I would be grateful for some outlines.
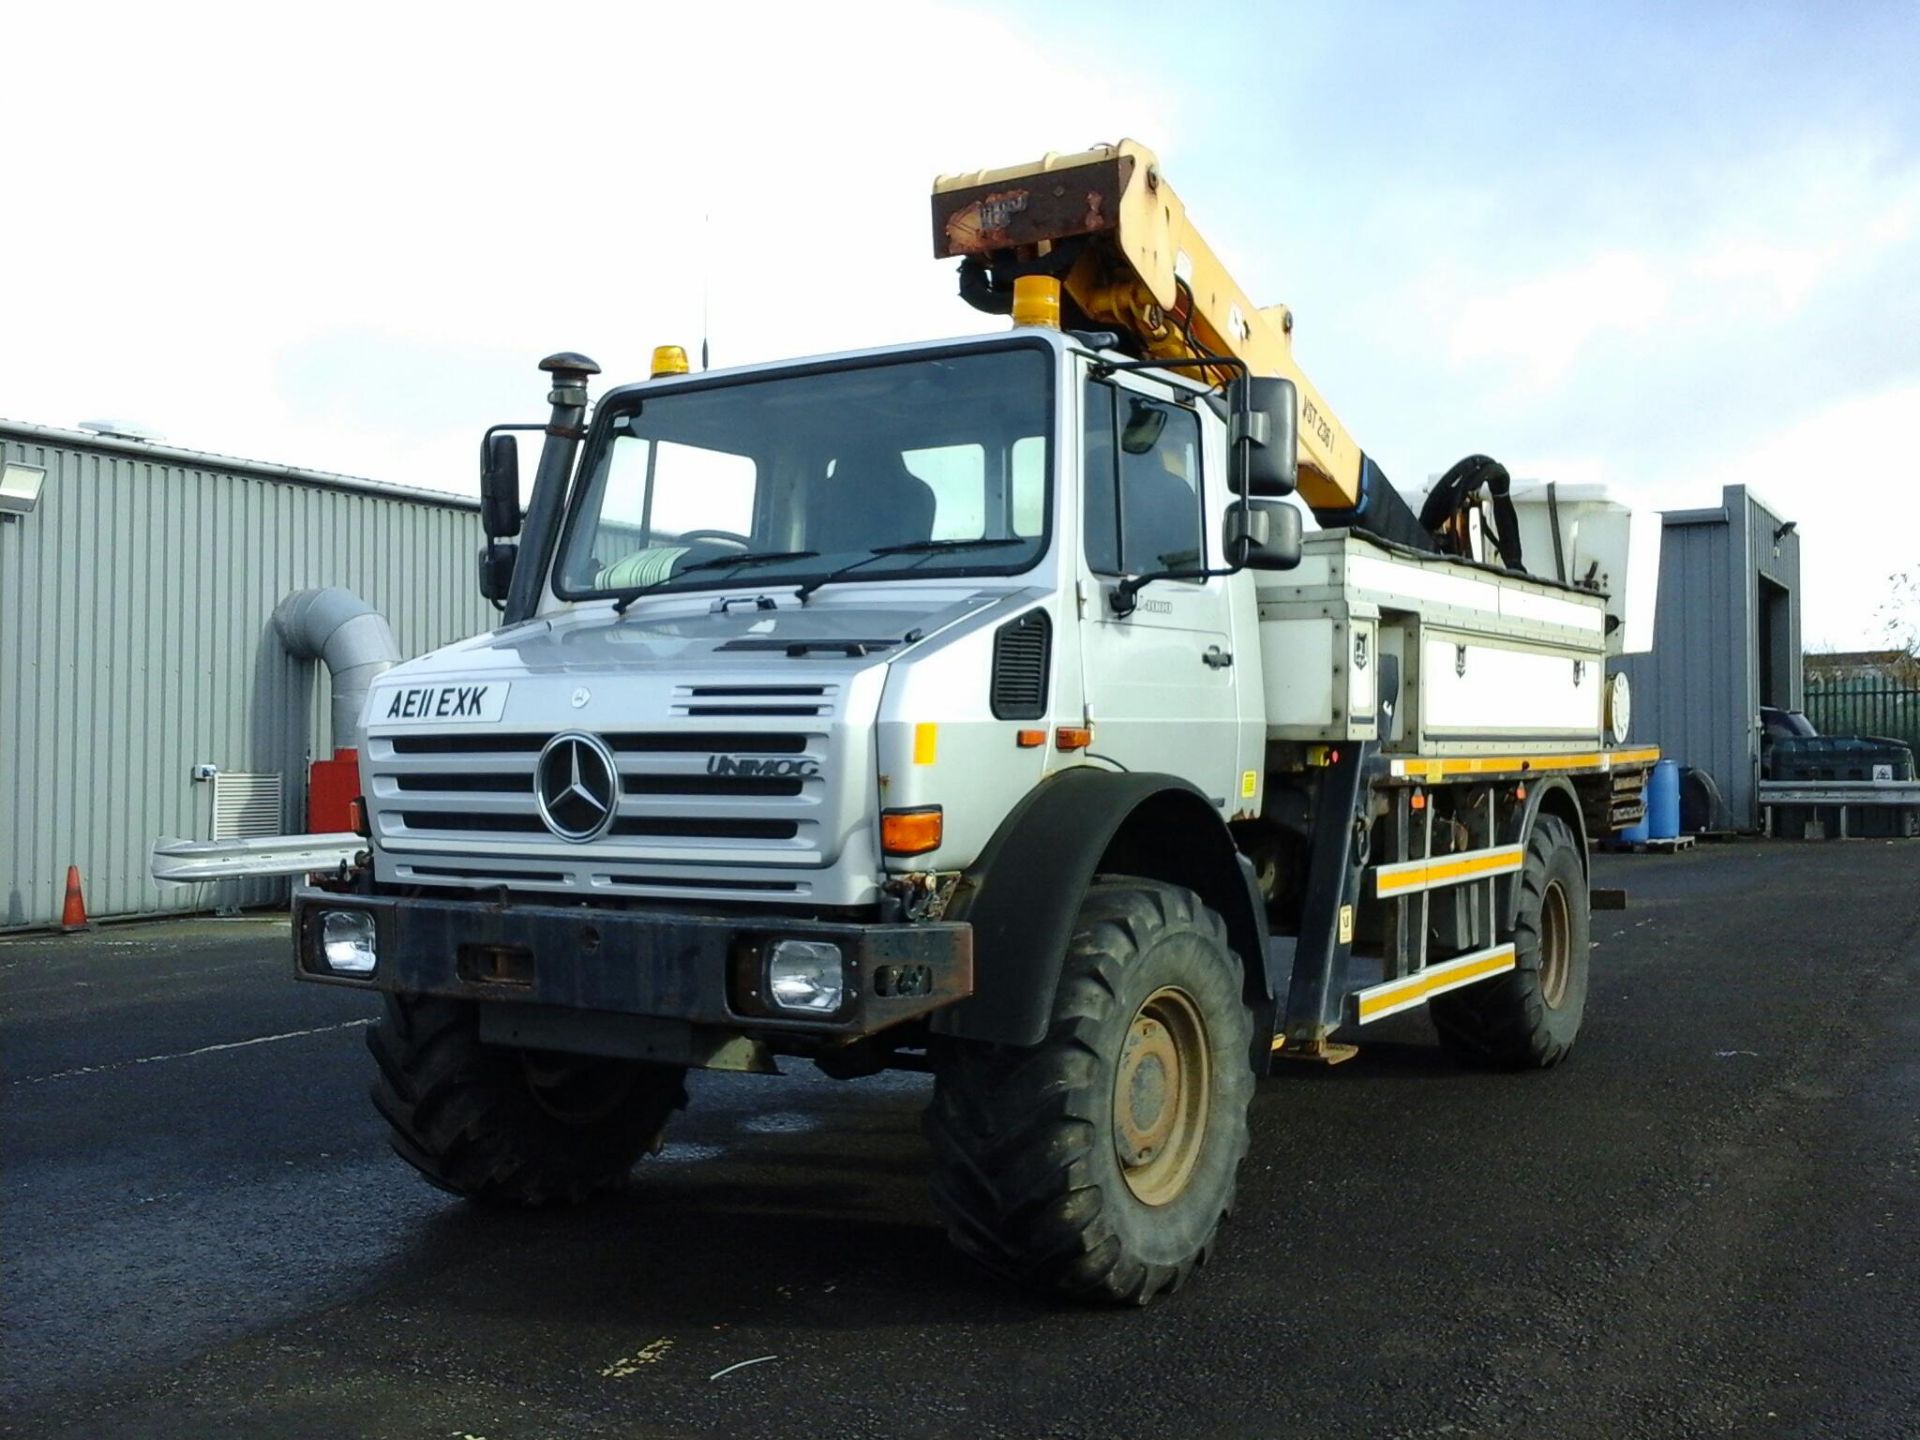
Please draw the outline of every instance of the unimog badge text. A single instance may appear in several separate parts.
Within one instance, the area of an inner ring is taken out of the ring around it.
[[[720,776],[795,778],[813,778],[819,774],[819,762],[811,759],[740,757],[716,754],[710,757],[706,766],[708,775]]]

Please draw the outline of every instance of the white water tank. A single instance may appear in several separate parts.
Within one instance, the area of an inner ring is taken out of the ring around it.
[[[1652,649],[1658,590],[1662,521],[1658,512],[1637,509],[1612,497],[1601,483],[1558,484],[1539,480],[1513,481],[1511,494],[1519,524],[1523,561],[1530,574],[1600,591],[1607,597],[1607,612],[1616,623],[1608,635],[1608,654],[1643,653]]]

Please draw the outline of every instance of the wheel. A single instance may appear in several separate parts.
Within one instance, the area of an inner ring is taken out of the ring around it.
[[[576,1201],[623,1178],[642,1155],[656,1149],[671,1112],[685,1106],[684,1069],[643,1063],[484,1046],[478,1041],[476,1008],[468,1002],[388,995],[384,1018],[368,1032],[368,1044],[379,1066],[370,1096],[390,1125],[394,1151],[438,1187],[474,1200],[529,1206]]]
[[[737,545],[742,551],[752,549],[753,543],[750,537],[726,530],[708,528],[684,531],[674,538],[680,543],[706,542],[711,543],[721,542]]]
[[[1536,819],[1521,874],[1518,919],[1511,936],[1516,949],[1516,970],[1432,999],[1429,1009],[1443,1046],[1456,1057],[1477,1064],[1512,1069],[1547,1067],[1559,1063],[1571,1049],[1581,1024],[1588,985],[1590,934],[1587,879],[1573,832],[1561,818],[1543,814]]]
[[[1250,1013],[1242,995],[1241,963],[1228,946],[1224,922],[1184,888],[1133,878],[1101,878],[1087,891],[1065,959],[1046,1038],[1034,1048],[958,1044],[941,1059],[926,1123],[935,1156],[932,1196],[954,1244],[993,1270],[1054,1293],[1086,1301],[1142,1305],[1179,1287],[1206,1257],[1231,1202],[1248,1141],[1247,1114],[1253,1090]]]

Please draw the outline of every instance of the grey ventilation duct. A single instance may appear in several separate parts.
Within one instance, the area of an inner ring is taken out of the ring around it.
[[[357,595],[339,586],[290,592],[275,608],[272,622],[288,652],[297,658],[321,660],[328,668],[332,682],[332,731],[334,748],[359,748],[360,718],[372,682],[401,659],[387,620]]]

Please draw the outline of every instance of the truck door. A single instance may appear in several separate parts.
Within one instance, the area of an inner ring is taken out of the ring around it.
[[[1240,791],[1239,731],[1226,579],[1159,579],[1139,590],[1137,607],[1126,617],[1115,616],[1110,597],[1121,578],[1163,570],[1198,569],[1219,561],[1205,521],[1202,424],[1191,396],[1133,375],[1087,380],[1083,394],[1083,465],[1082,583],[1087,599],[1080,628],[1086,702],[1094,733],[1090,753],[1099,762],[1186,777],[1226,811]]]

